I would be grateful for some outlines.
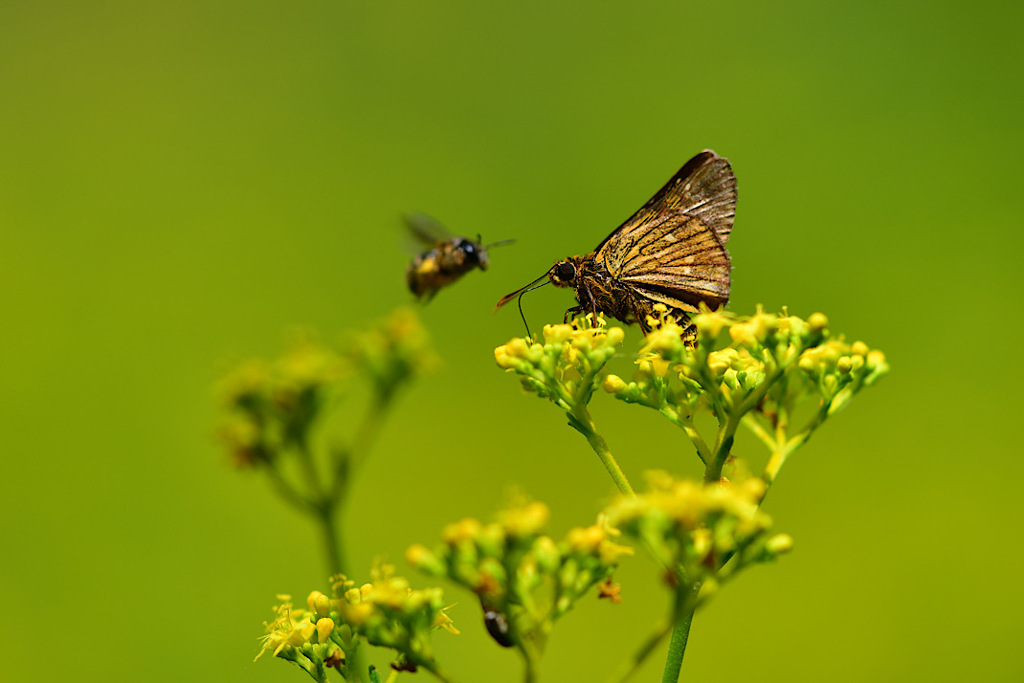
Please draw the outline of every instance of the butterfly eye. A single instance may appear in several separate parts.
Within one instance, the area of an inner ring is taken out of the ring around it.
[[[556,270],[556,276],[559,280],[566,281],[570,281],[574,279],[576,274],[576,270],[573,264],[566,262],[558,263]]]

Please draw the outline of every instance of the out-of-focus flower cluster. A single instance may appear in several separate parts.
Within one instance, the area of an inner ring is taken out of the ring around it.
[[[272,361],[252,360],[239,365],[222,379],[219,388],[225,407],[225,414],[218,433],[239,466],[252,466],[273,460],[281,450],[289,447],[302,438],[324,403],[341,381],[352,372],[348,360],[327,346],[308,337],[300,337],[293,342],[283,355]]]
[[[625,497],[607,508],[608,522],[621,530],[622,534],[647,548],[663,566],[675,569],[667,575],[673,587],[684,592],[699,585],[701,598],[707,597],[722,583],[753,563],[770,561],[792,547],[792,538],[784,534],[770,535],[771,519],[757,508],[766,484],[759,479],[750,479],[738,487],[722,483],[705,484],[674,479],[665,471],[648,472],[649,491],[633,497]]]
[[[337,668],[346,680],[353,679],[347,668],[360,641],[395,651],[394,668],[414,672],[419,666],[439,674],[430,638],[432,631],[442,628],[454,634],[458,633],[446,611],[442,590],[438,588],[414,590],[406,579],[394,575],[394,566],[379,563],[372,571],[372,582],[357,586],[341,574],[332,578],[332,598],[319,591],[311,592],[306,601],[307,609],[296,609],[288,596],[278,596],[283,602],[274,608],[277,618],[265,624],[267,631],[257,658],[266,652],[295,663],[317,680],[326,680],[326,668]]]
[[[602,596],[618,601],[618,589],[610,580],[620,557],[632,554],[632,549],[615,542],[619,533],[602,520],[593,526],[572,529],[560,543],[541,532],[549,517],[548,507],[538,502],[530,502],[501,512],[496,522],[484,524],[474,519],[465,519],[447,526],[443,532],[444,543],[432,550],[420,545],[411,546],[406,554],[409,562],[430,575],[444,576],[474,592],[480,600],[487,629],[499,644],[542,650],[555,621],[571,609],[582,596],[599,583]]]
[[[607,327],[603,317],[589,314],[568,324],[546,325],[543,330],[543,344],[524,338],[516,338],[495,349],[495,360],[500,367],[518,374],[525,390],[549,399],[566,410],[586,405],[601,382],[605,365],[615,354],[624,337],[623,329],[616,327]]]
[[[428,332],[414,312],[408,309],[398,309],[389,316],[363,332],[352,335],[348,340],[347,349],[353,365],[366,374],[373,383],[379,399],[385,400],[400,386],[414,377],[433,371],[440,362],[431,346]]]
[[[339,391],[345,380],[359,372],[369,376],[379,401],[389,399],[397,388],[435,365],[436,359],[430,347],[426,331],[411,311],[399,310],[362,333],[352,335],[341,352],[306,335],[298,337],[281,356],[271,361],[251,360],[237,365],[219,383],[218,391],[224,407],[219,432],[220,438],[239,466],[253,466],[273,461],[281,452],[304,441],[311,427],[331,397]]]

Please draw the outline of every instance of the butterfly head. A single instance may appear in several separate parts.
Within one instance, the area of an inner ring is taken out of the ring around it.
[[[547,277],[552,284],[557,287],[574,287],[580,268],[580,257],[571,257],[566,259],[556,262],[547,273]]]

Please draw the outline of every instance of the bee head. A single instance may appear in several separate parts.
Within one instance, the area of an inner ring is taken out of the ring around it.
[[[572,286],[576,278],[578,270],[577,264],[575,259],[571,258],[557,262],[548,272],[548,277],[551,283],[557,287],[568,287]]]
[[[455,248],[462,253],[464,264],[470,267],[478,267],[482,270],[486,270],[489,264],[486,251],[479,243],[466,238],[458,238],[455,242]]]

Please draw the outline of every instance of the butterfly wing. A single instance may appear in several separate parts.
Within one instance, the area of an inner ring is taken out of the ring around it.
[[[451,236],[441,223],[429,215],[421,213],[407,213],[402,216],[403,221],[411,234],[425,246],[432,247],[451,238]]]
[[[605,266],[611,276],[644,298],[687,312],[696,312],[701,302],[713,307],[726,304],[729,294],[731,265],[725,245],[717,233],[700,219],[678,210],[667,210],[640,223],[627,224],[612,234],[595,256],[595,260]]]
[[[616,231],[629,230],[669,211],[678,211],[697,218],[715,232],[724,244],[728,242],[733,225],[737,196],[736,180],[729,161],[710,150],[705,150],[692,158],[647,202]],[[598,252],[617,233],[613,233],[597,248]]]

